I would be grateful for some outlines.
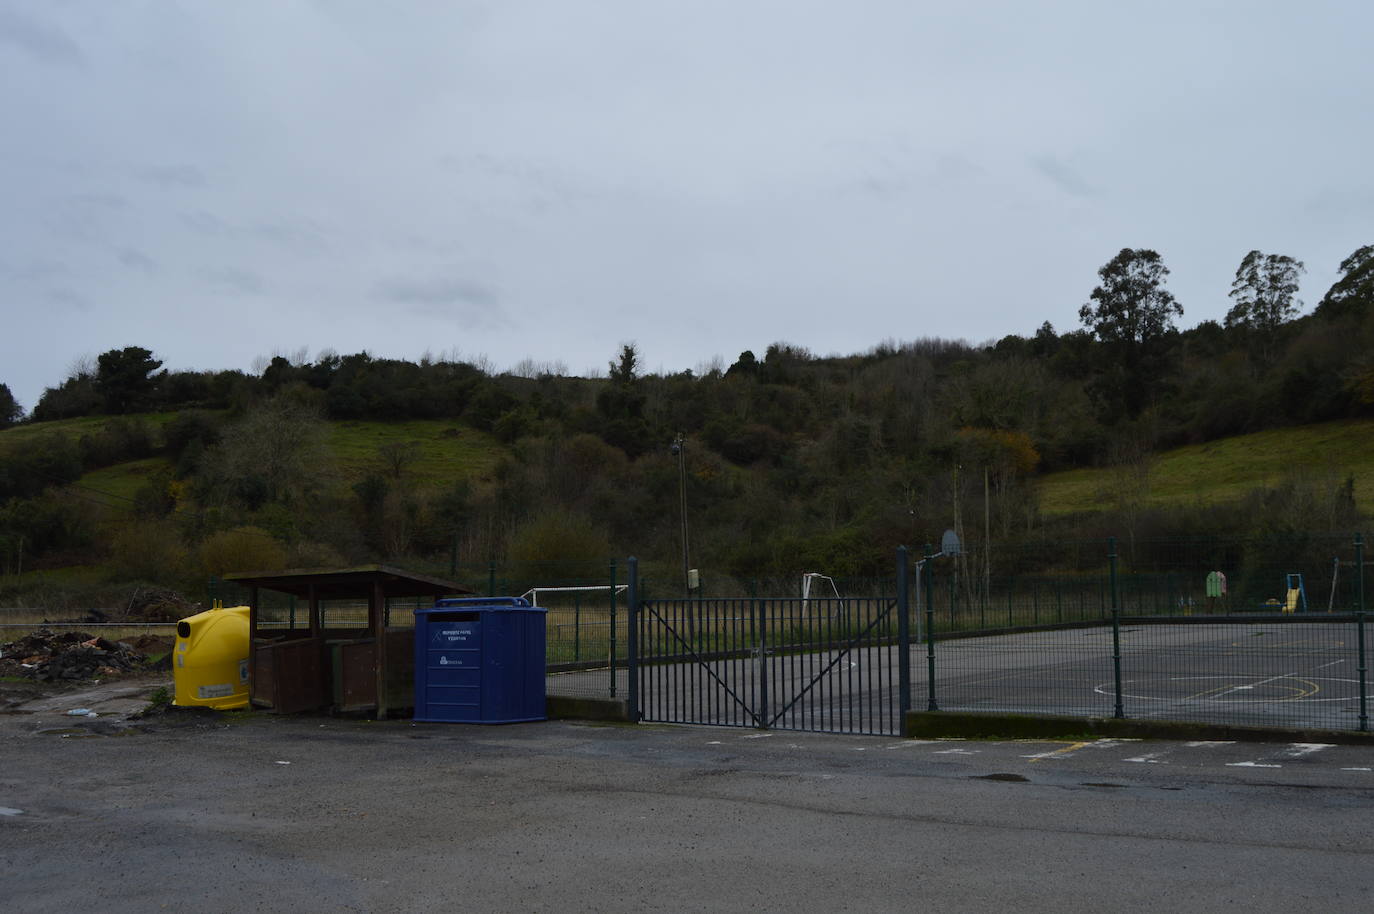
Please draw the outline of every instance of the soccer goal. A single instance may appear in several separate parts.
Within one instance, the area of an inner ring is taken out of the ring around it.
[[[580,602],[579,598],[582,594],[599,592],[611,595],[617,598],[629,589],[627,584],[611,585],[549,586],[532,588],[523,594],[522,598],[526,600],[533,606],[547,607],[546,603],[540,603],[540,594],[546,595],[546,602],[556,602],[562,605],[567,603],[570,599],[553,600],[550,595],[557,594],[573,594],[572,602]]]
[[[596,660],[615,664],[615,658],[625,656],[628,643],[628,613],[624,611],[628,584],[604,585],[554,585],[533,587],[521,596],[532,605],[546,610],[546,656],[550,663],[579,663]]]
[[[811,572],[802,574],[801,584],[802,616],[805,620],[808,616],[812,600],[822,600],[829,601],[842,599],[835,582],[833,578],[824,574]]]

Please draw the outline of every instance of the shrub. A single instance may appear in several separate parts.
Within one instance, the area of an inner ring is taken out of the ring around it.
[[[234,529],[212,534],[201,545],[199,552],[202,569],[209,576],[221,576],[227,573],[249,571],[276,571],[287,567],[287,553],[283,545],[265,530],[255,527],[239,527]]]

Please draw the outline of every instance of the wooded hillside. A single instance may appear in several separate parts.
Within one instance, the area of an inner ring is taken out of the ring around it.
[[[934,541],[950,526],[968,541],[1029,542],[1130,532],[1135,538],[1249,534],[1278,523],[1309,532],[1347,531],[1359,523],[1358,440],[1374,426],[1354,423],[1338,449],[1302,445],[1254,486],[1214,478],[1162,500],[1150,494],[1161,451],[1255,432],[1374,416],[1374,245],[1356,250],[1313,314],[1295,318],[1297,261],[1252,252],[1237,272],[1228,319],[1178,330],[1181,306],[1166,293],[1166,271],[1155,252],[1124,250],[1103,268],[1077,331],[1051,328],[982,345],[933,339],[882,343],[864,354],[820,356],[781,341],[701,373],[645,374],[635,345],[620,347],[603,378],[577,378],[529,363],[514,374],[441,358],[409,362],[357,354],[273,359],[259,371],[167,372],[146,348],[114,349],[46,391],[27,419],[0,433],[0,567],[13,588],[16,570],[85,568],[91,580],[150,580],[187,587],[226,570],[362,562],[558,564],[560,576],[595,575],[610,557],[634,554],[670,568],[681,561],[681,503],[685,492],[692,565],[733,577],[818,570],[838,576],[886,572],[894,544]],[[1091,468],[1107,474],[1095,483],[1040,485],[1046,475]]]

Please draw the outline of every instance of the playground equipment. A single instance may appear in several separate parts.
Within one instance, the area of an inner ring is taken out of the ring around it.
[[[1286,578],[1286,597],[1282,611],[1286,613],[1307,612],[1308,606],[1302,573],[1287,573]]]

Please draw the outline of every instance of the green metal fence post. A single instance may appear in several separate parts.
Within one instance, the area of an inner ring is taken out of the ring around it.
[[[1117,560],[1116,537],[1109,537],[1109,564],[1113,645],[1113,656],[1115,696],[1114,718],[1124,718],[1124,711],[1122,699],[1122,683],[1120,641],[1120,615],[1117,585]]]
[[[757,639],[759,684],[759,710],[755,717],[757,728],[767,729],[771,714],[769,691],[769,676],[767,652],[769,618],[767,614],[768,603],[751,598],[751,617],[755,615],[756,611],[761,613]]]
[[[639,653],[638,636],[639,586],[637,560],[632,556],[628,559],[627,618],[628,629],[627,636],[627,650],[628,708],[631,721],[638,722],[642,716],[639,705],[638,672]],[[611,682],[614,688],[614,675]]]
[[[951,632],[957,628],[956,621],[956,593],[957,579],[955,575],[951,575],[949,586],[949,622]]]
[[[496,585],[495,581],[496,569],[496,562],[493,560],[489,562],[488,591],[488,597],[496,597]]]
[[[1007,625],[1009,629],[1013,624],[1013,605],[1014,583],[1014,578],[1009,578],[1008,582],[1007,599]]]
[[[932,597],[933,593],[933,572],[929,562],[933,547],[928,542],[924,548],[922,564],[923,565],[925,598],[928,681],[928,711],[939,711],[936,696],[936,683],[935,672],[936,666],[934,640],[934,613]]]
[[[1368,731],[1367,694],[1367,671],[1365,633],[1365,617],[1363,559],[1363,540],[1362,533],[1355,533],[1355,553],[1357,588],[1356,618],[1358,654],[1359,700],[1359,730]]]
[[[611,579],[610,598],[609,668],[610,672],[610,697],[616,697],[617,641],[616,592],[617,569],[614,559],[610,564],[610,575]]]
[[[911,678],[909,649],[910,645],[909,597],[908,566],[909,561],[908,550],[904,545],[897,548],[897,578],[896,582],[898,638],[899,700],[898,732],[905,735],[906,731],[906,716],[911,708]]]

